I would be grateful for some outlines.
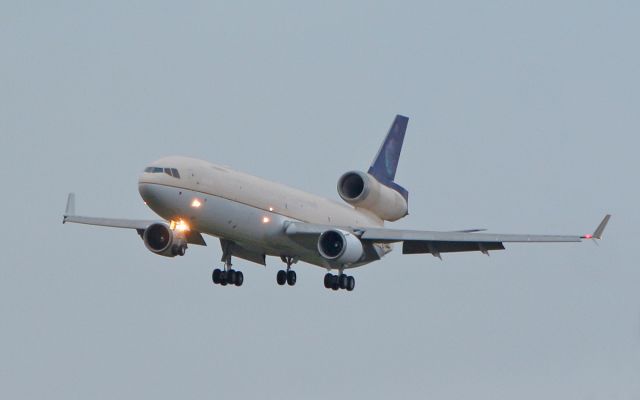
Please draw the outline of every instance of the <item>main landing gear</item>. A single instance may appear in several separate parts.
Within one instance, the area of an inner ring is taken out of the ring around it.
[[[223,286],[229,285],[242,286],[244,279],[242,272],[231,269],[225,270],[216,269],[213,270],[212,279],[214,284],[219,284]]]
[[[355,280],[353,276],[349,276],[341,272],[338,276],[331,273],[327,273],[324,278],[324,284],[325,288],[330,289],[336,291],[339,289],[345,289],[348,291],[352,291],[355,287]]]
[[[286,263],[287,267],[286,271],[284,270],[279,270],[277,274],[276,279],[278,285],[282,286],[286,284],[290,286],[295,286],[297,279],[296,272],[291,269],[291,265],[298,261],[292,257],[286,256],[281,256],[281,260]]]
[[[187,243],[179,245],[176,244],[172,246],[171,251],[172,255],[177,256],[184,256],[186,253],[187,247]]]
[[[231,258],[230,255],[225,259],[224,266],[224,270],[214,269],[212,275],[212,279],[214,284],[219,284],[223,286],[230,285],[234,285],[238,287],[242,286],[244,279],[243,272],[232,269]]]

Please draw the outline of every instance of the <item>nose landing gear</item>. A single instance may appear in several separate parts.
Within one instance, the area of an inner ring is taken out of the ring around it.
[[[231,258],[230,255],[225,257],[224,265],[224,269],[222,270],[215,268],[212,274],[212,279],[214,284],[219,284],[223,286],[230,285],[234,285],[238,287],[242,286],[244,279],[243,272],[232,269]]]

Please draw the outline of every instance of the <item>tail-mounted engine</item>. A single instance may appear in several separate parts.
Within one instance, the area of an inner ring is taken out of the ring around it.
[[[322,233],[319,237],[317,247],[320,254],[323,258],[341,265],[354,263],[360,260],[364,254],[364,250],[359,238],[349,232],[336,229],[334,230],[328,230]]]
[[[400,219],[408,214],[408,202],[399,192],[387,186],[382,184],[370,174],[358,171],[350,171],[340,177],[337,187],[338,193],[342,199],[353,206],[371,211],[381,219],[389,221],[394,221]]]
[[[183,256],[185,253],[187,246],[187,241],[183,231],[176,229],[171,229],[171,227],[162,223],[155,223],[146,228],[143,234],[143,241],[148,250],[156,254],[168,257],[174,257],[178,255]]]

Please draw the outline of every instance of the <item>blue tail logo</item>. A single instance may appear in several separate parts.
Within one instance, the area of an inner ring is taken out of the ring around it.
[[[370,167],[368,173],[375,177],[379,182],[401,193],[405,199],[408,198],[408,192],[403,188],[394,182],[395,177],[400,155],[409,119],[405,116],[397,115],[394,120],[388,132],[386,137]]]

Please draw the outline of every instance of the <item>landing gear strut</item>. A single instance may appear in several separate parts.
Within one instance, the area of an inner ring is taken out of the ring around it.
[[[330,289],[336,291],[339,289],[345,289],[348,291],[352,291],[355,287],[355,280],[353,276],[349,276],[345,274],[341,271],[339,275],[335,275],[331,273],[327,273],[324,278],[324,284],[325,288]]]
[[[279,270],[277,274],[276,279],[278,285],[282,286],[286,283],[290,286],[295,286],[297,279],[296,272],[291,269],[291,265],[298,261],[292,257],[288,256],[281,256],[281,260],[286,263],[287,266],[286,270]]]
[[[219,284],[223,286],[230,285],[234,285],[238,287],[243,285],[244,279],[243,272],[232,269],[231,254],[223,248],[223,253],[224,269],[222,270],[215,268],[212,274],[212,279],[214,284]]]

